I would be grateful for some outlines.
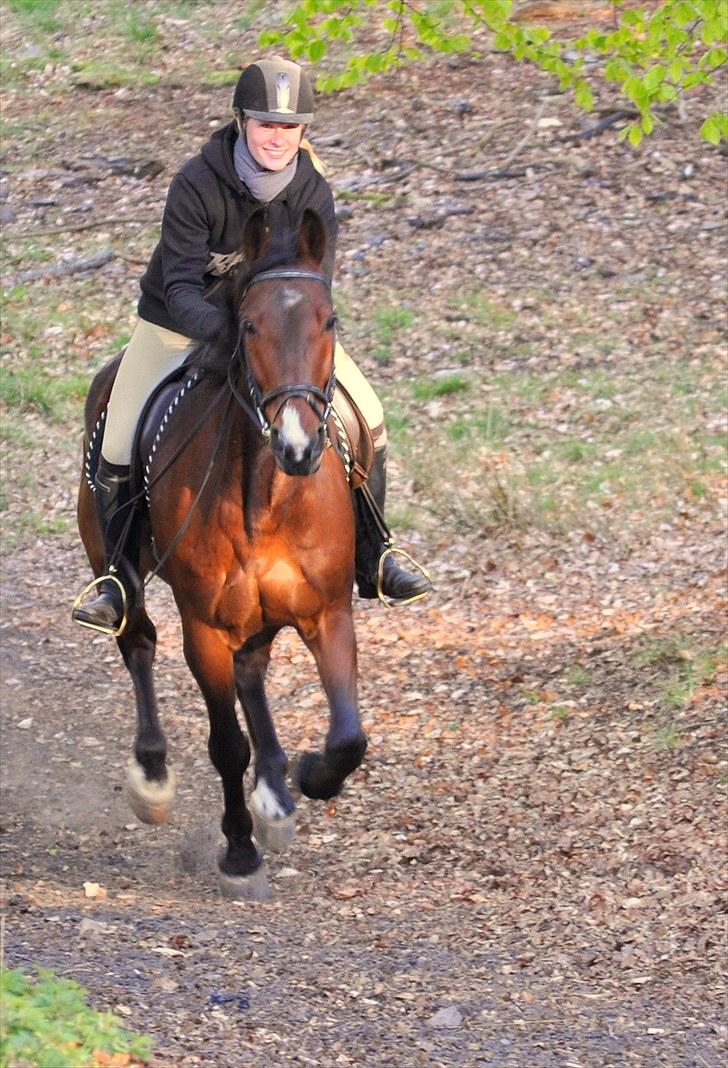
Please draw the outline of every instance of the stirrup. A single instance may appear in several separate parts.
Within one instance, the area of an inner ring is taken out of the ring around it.
[[[391,544],[387,544],[379,559],[376,586],[378,599],[387,607],[404,606],[417,602],[427,596],[430,591],[429,589],[403,600],[389,597],[383,593],[383,583],[384,565],[387,558],[397,555],[404,557],[432,586],[432,579],[426,568],[413,559],[411,555],[404,550]]]
[[[127,609],[128,605],[128,599],[125,587],[116,574],[116,568],[112,565],[107,573],[92,580],[78,595],[75,599],[72,608],[72,619],[80,625],[106,635],[114,637],[120,637],[126,628],[128,621]],[[119,625],[106,626],[75,618],[74,614],[77,608],[81,607],[84,600],[89,594],[103,583],[109,581],[114,582],[118,587],[121,593],[122,611]]]

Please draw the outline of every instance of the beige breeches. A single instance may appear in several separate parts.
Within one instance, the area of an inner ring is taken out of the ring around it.
[[[190,339],[140,318],[124,353],[109,400],[102,449],[103,456],[110,464],[127,465],[131,462],[132,445],[137,423],[147,399],[158,384],[183,363],[194,347]],[[377,396],[362,373],[338,341],[335,351],[335,371],[337,379],[349,393],[360,410],[372,433],[375,448],[382,448],[386,443],[383,409]]]

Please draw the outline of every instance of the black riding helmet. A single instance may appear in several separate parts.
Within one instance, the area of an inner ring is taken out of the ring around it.
[[[312,121],[314,110],[314,98],[311,84],[306,74],[298,64],[278,57],[251,63],[242,73],[235,88],[232,105],[235,111],[259,121],[308,125]]]

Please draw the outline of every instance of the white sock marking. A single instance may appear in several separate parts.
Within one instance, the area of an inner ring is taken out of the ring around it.
[[[287,815],[276,796],[263,777],[260,777],[255,788],[250,797],[250,807],[261,817],[269,821],[282,820]]]

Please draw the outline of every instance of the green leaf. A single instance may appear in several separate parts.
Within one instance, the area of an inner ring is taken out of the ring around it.
[[[656,97],[660,102],[665,103],[675,100],[678,95],[677,91],[674,86],[664,82],[660,87]]]
[[[594,97],[592,89],[587,83],[582,81],[577,84],[574,91],[574,98],[577,106],[588,112],[592,110],[594,101]]]
[[[653,66],[647,73],[643,79],[643,84],[650,93],[654,92],[664,80],[666,72],[665,66]]]
[[[639,125],[633,124],[629,127],[628,140],[633,147],[636,147],[640,145],[643,139],[643,132]]]
[[[312,63],[318,63],[325,57],[329,47],[326,41],[322,41],[320,36],[317,41],[312,41],[310,45],[308,45],[308,59],[310,59]]]
[[[704,58],[704,65],[709,69],[714,70],[725,64],[728,57],[728,53],[724,49],[716,48],[709,51]]]
[[[721,129],[715,115],[711,115],[701,124],[700,133],[705,140],[714,145],[720,144],[721,138]]]
[[[676,57],[671,63],[668,69],[668,74],[671,80],[676,83],[679,83],[682,77],[684,66],[684,62],[682,58]]]
[[[695,19],[696,15],[695,10],[692,4],[687,2],[687,0],[683,0],[683,2],[677,3],[672,14],[672,18],[676,26],[681,27],[686,26]]]

